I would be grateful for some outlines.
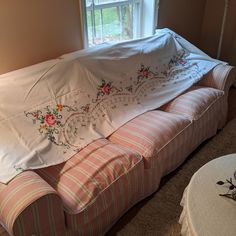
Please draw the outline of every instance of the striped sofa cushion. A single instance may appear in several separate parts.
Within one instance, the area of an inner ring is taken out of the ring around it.
[[[23,236],[28,235],[57,235],[53,232],[65,232],[63,219],[64,219],[61,201],[55,190],[39,176],[34,171],[26,171],[21,173],[6,185],[0,184],[0,221],[3,226],[8,229],[9,233],[13,235]],[[31,223],[29,225],[29,218]]]
[[[144,180],[144,169],[143,162],[141,161],[136,164],[134,168],[130,169],[127,173],[121,176],[99,195],[94,203],[87,206],[85,210],[76,214],[72,214],[67,212],[65,214],[67,224],[67,228],[71,230],[70,236],[81,235],[92,235],[96,236],[99,235],[103,235],[125,212],[135,204],[146,196],[148,194],[144,192],[144,188],[146,184]]]
[[[177,114],[182,114],[186,116],[192,120],[198,120],[209,108],[214,103],[221,97],[224,95],[224,92],[220,90],[208,87],[194,86],[192,88],[172,101],[168,103],[161,108],[161,110]]]
[[[153,111],[147,112],[135,118],[124,125],[115,132],[108,139],[113,142],[132,149],[139,153],[144,157],[145,161],[145,168],[149,167],[149,159],[154,156],[164,147],[188,127],[191,123],[191,121],[185,117],[180,115],[165,112],[157,110]]]
[[[72,214],[77,214],[88,208],[100,196],[102,200],[97,207],[102,212],[113,199],[112,193],[105,195],[104,193],[111,185],[123,176],[128,174],[137,165],[142,164],[142,158],[139,154],[115,144],[112,143],[105,139],[98,139],[84,148],[78,153],[66,162],[61,164],[37,170],[35,171],[52,186],[62,198],[66,212]],[[116,189],[113,193],[123,191],[120,189]],[[142,176],[142,168],[141,170],[140,176]],[[122,183],[122,185],[126,185],[128,183]],[[104,194],[103,199],[101,196]]]

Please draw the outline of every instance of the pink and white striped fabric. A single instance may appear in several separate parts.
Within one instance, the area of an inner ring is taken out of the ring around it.
[[[7,185],[0,184],[0,223],[5,227],[0,226],[0,236],[16,235],[21,236],[31,235],[54,236],[103,235],[117,220],[123,214],[136,203],[153,192],[158,188],[161,178],[182,163],[189,153],[203,141],[216,133],[217,129],[224,125],[227,112],[227,92],[226,88],[234,78],[234,73],[226,80],[231,67],[227,66],[220,68],[224,71],[214,69],[213,78],[210,74],[201,85],[212,85],[215,89],[197,87],[204,92],[204,96],[207,102],[198,103],[202,98],[196,99],[196,103],[191,108],[195,118],[199,115],[199,111],[203,111],[198,119],[189,120],[189,116],[166,112],[158,110],[149,112],[139,116],[126,124],[110,136],[110,141],[103,139],[97,140],[86,147],[68,161],[62,164],[53,167],[37,170],[38,174],[32,171],[27,171],[20,174]],[[203,110],[203,104],[211,104],[208,109]],[[198,90],[194,87],[187,93],[194,93]],[[222,92],[216,89],[222,89],[225,93],[221,96]],[[221,82],[212,81],[216,78]],[[4,228],[8,229],[8,234]],[[62,208],[64,204],[64,213]],[[188,96],[184,94],[180,96]]]
[[[226,112],[225,107],[227,107],[227,100],[224,95],[218,98],[201,116],[198,120],[193,120],[191,125],[186,128],[176,137],[172,140],[163,148],[155,155],[149,159],[150,166],[153,167],[149,169],[145,169],[145,193],[151,193],[157,189],[160,181],[163,176],[169,173],[178,167],[195,148],[202,142],[216,134],[217,129],[221,128],[225,123]]]
[[[145,177],[144,194],[150,194],[158,188],[161,178],[181,164],[189,153],[193,150],[193,146],[194,144],[192,140],[194,129],[193,131],[193,126],[190,120],[183,116],[157,110],[142,114],[129,122],[116,131],[116,132],[109,137],[109,141],[115,142],[139,152],[144,157]]]
[[[103,207],[107,207],[106,205],[114,198],[108,190],[108,188],[124,175],[127,175],[136,165],[140,165],[142,158],[139,154],[128,149],[112,143],[105,139],[99,139],[88,145],[77,154],[65,163],[37,170],[35,171],[43,178],[55,189],[62,199],[64,204],[64,207],[68,213],[76,214],[88,208],[95,201],[100,198],[107,203],[96,206],[100,208],[98,212],[93,212],[93,217],[100,211],[104,211]],[[116,189],[115,192],[124,191],[121,189]],[[108,199],[104,199],[106,192]],[[126,181],[124,185],[129,184]]]
[[[221,90],[222,90],[228,93],[230,87],[233,83],[235,81],[236,73],[236,68],[231,66],[221,65],[219,65],[215,67],[211,72],[204,76],[204,78],[198,82],[198,85],[203,86],[215,88]]]
[[[161,109],[164,111],[187,116],[189,119],[194,120],[198,120],[202,115],[207,110],[220,98],[224,95],[224,91],[216,89],[207,87],[193,86],[193,87],[183,94],[177,97],[177,98],[163,106]]]
[[[34,172],[30,171],[25,171],[7,185],[2,185],[0,189],[0,222],[8,231],[10,235],[24,236],[29,235],[42,235],[63,236],[65,232],[64,218],[61,201],[56,192],[53,188]],[[33,222],[35,223],[28,223]]]
[[[202,142],[216,134],[218,129],[221,129],[225,124],[227,116],[226,109],[227,105],[226,101],[225,96],[222,97],[216,100],[216,102],[203,113],[200,119],[194,121],[193,123],[194,133],[194,137],[193,142],[194,140],[196,144],[195,147],[196,147]]]
[[[174,139],[178,138],[179,135],[191,124],[190,120],[183,116],[157,110],[153,111],[147,112],[135,118],[120,128],[114,133],[108,139],[113,142],[134,150],[139,153],[144,157],[144,162],[145,168],[150,168],[152,160],[150,159],[153,157],[163,148]]]
[[[99,139],[90,144],[77,154],[65,163],[38,170],[37,173],[49,183],[57,192],[60,196],[64,204],[66,220],[68,228],[72,230],[79,230],[80,234],[76,235],[97,235],[99,231],[101,234],[107,226],[112,224],[117,219],[117,215],[120,215],[126,211],[132,203],[142,198],[144,181],[143,173],[144,173],[142,158],[139,154],[119,145],[112,143],[105,139]]]
[[[151,193],[157,189],[159,185],[161,178],[172,171],[177,168],[196,147],[202,142],[216,134],[217,129],[221,128],[225,123],[225,104],[225,96],[221,97],[208,109],[203,113],[200,119],[196,120],[175,138],[170,142],[163,148],[154,156],[150,158],[149,162],[153,168],[145,170],[145,193]]]

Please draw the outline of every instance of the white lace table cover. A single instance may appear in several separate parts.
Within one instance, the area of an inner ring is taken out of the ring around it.
[[[138,40],[116,44],[108,44],[63,56],[58,59],[17,72],[0,76],[0,182],[6,183],[23,170],[40,168],[61,163],[67,160],[82,148],[94,140],[108,136],[123,124],[146,111],[158,108],[184,91],[200,80],[205,74],[220,62],[209,57],[184,39],[171,31],[161,29],[156,36]]]
[[[227,179],[233,178],[233,174],[236,170],[236,154],[232,154],[230,155],[224,156],[211,161],[198,170],[193,176],[183,195],[181,206],[183,206],[183,210],[179,221],[182,225],[181,234],[184,236],[236,236],[236,201],[223,197],[218,195],[227,193],[228,188],[226,186],[222,186],[215,184],[220,180],[224,181]]]

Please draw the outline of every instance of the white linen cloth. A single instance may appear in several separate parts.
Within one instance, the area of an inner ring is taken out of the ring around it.
[[[191,44],[170,30],[159,30],[156,36],[117,44],[106,44],[93,48],[65,55],[60,58],[43,63],[21,70],[0,76],[0,182],[6,183],[23,170],[40,168],[61,163],[67,160],[82,148],[94,140],[108,136],[123,124],[146,111],[157,108],[174,98],[197,82],[210,70],[220,62],[209,57]]]
[[[235,222],[236,216],[236,201],[225,197],[219,196],[219,194],[225,194],[233,191],[228,191],[230,185],[225,184],[223,186],[215,184],[219,181],[227,182],[226,180],[232,178],[234,183],[236,182],[233,176],[236,169],[236,154],[224,156],[213,160],[207,163],[194,174],[189,184],[185,190],[181,203],[183,207],[179,222],[182,224],[181,235],[186,236],[236,236],[236,226]]]

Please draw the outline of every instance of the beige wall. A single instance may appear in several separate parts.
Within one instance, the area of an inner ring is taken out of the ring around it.
[[[0,3],[0,26],[1,30],[0,37],[0,74],[52,58],[54,58],[62,54],[82,48],[81,16],[80,11],[80,0],[2,0]],[[224,6],[224,0],[160,0],[159,9],[159,28],[168,27],[174,30],[185,37],[199,47],[212,56],[216,58]],[[236,66],[236,1],[231,0],[230,3],[222,48],[221,59],[229,62]]]
[[[159,9],[158,26],[159,28],[168,27],[180,34],[199,47],[211,56],[216,58],[219,41],[220,33],[224,11],[224,0],[160,0]],[[220,55],[220,59],[228,62],[233,65],[236,65],[236,0],[230,0],[224,34],[221,54]]]
[[[206,2],[205,13],[202,27],[201,40],[201,48],[209,54],[214,57],[218,56],[217,55],[217,52],[219,41],[222,22],[224,10],[224,1],[222,0],[207,0]]]
[[[79,0],[1,0],[0,5],[0,74],[51,58],[54,58],[64,53],[73,51],[82,47],[82,40],[80,31],[81,25],[79,10]]]
[[[200,45],[201,35],[200,33],[202,25],[206,0],[160,0],[159,3],[158,26],[158,28],[168,27],[180,34],[190,41],[196,45]]]
[[[236,65],[236,1],[233,1],[231,0],[229,8],[227,20],[226,24],[225,33],[223,44],[223,48],[221,57],[223,58],[221,59],[228,59],[229,61],[232,65]]]
[[[210,55],[215,56],[217,55],[217,51],[219,40],[220,31],[221,27],[224,10],[224,0],[208,0],[206,5],[204,21],[202,29],[202,48],[210,54]],[[236,1],[231,0],[229,3],[227,16],[226,21],[221,54],[220,58],[229,62],[234,65],[236,65]]]

